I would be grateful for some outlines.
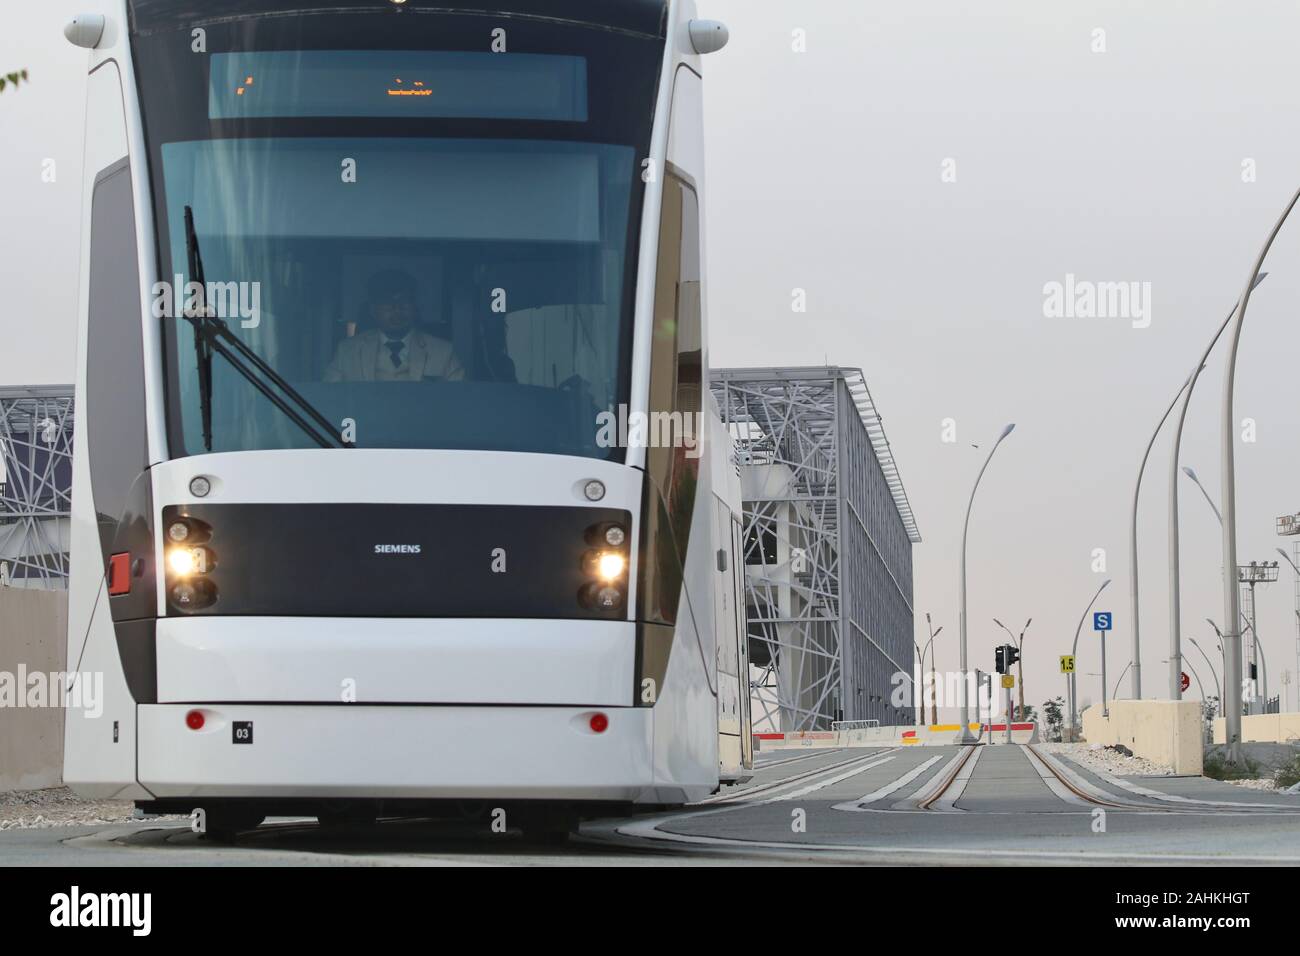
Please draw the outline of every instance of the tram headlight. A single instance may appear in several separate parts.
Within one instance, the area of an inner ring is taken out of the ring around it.
[[[215,565],[215,558],[207,548],[179,546],[169,549],[167,556],[168,567],[174,576],[183,578],[196,574],[200,575],[209,573]]]
[[[614,551],[589,551],[584,554],[583,561],[583,573],[589,577],[598,579],[603,582],[610,582],[615,581],[622,577],[627,569],[627,559],[622,553]]]
[[[588,526],[584,535],[587,547],[581,558],[581,571],[587,582],[578,590],[578,603],[585,608],[600,612],[616,612],[626,604],[627,579],[630,567],[629,540],[626,521],[605,521]]]
[[[597,576],[607,582],[616,580],[624,574],[627,564],[625,557],[621,554],[616,552],[605,552],[599,556],[597,564]]]
[[[192,549],[184,548],[174,548],[168,552],[168,566],[173,574],[180,577],[186,577],[194,573],[195,563]]]

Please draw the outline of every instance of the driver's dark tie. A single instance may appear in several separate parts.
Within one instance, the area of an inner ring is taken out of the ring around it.
[[[405,343],[401,340],[390,340],[385,343],[390,351],[391,361],[395,370],[402,365],[401,353]]]

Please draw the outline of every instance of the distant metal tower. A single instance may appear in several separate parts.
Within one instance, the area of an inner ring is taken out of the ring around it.
[[[1253,714],[1267,712],[1268,692],[1266,665],[1261,674],[1260,665],[1261,652],[1257,627],[1255,588],[1258,583],[1275,583],[1278,579],[1278,563],[1274,562],[1252,562],[1248,565],[1238,565],[1238,579],[1242,597],[1241,612],[1249,628],[1251,637],[1247,659],[1249,666],[1247,673],[1251,684],[1250,691],[1249,712]]]
[[[68,524],[71,507],[73,404],[73,386],[0,387],[0,576],[7,585],[52,588],[65,588],[68,574]]]
[[[1296,687],[1296,699],[1294,705],[1297,711],[1300,711],[1300,537],[1292,542],[1292,555],[1290,559],[1292,566],[1296,571],[1294,579],[1294,608],[1297,628],[1295,660],[1296,669],[1292,677]],[[1279,516],[1276,520],[1276,533],[1282,536],[1300,536],[1300,514]]]
[[[712,388],[723,418],[735,440],[742,469],[750,661],[763,672],[755,685],[755,725],[790,731],[827,728],[835,720],[878,720],[882,723],[912,723],[913,693],[912,546],[920,537],[883,428],[860,370],[831,367],[714,370]],[[890,698],[900,679],[906,682],[902,707]]]

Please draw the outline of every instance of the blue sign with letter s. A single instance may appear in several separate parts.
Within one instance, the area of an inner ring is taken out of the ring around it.
[[[1112,612],[1095,612],[1093,616],[1094,630],[1099,631],[1107,631],[1112,629]]]

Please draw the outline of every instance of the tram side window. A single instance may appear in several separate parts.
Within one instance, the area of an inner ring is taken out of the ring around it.
[[[653,423],[657,414],[673,424],[670,443],[662,441],[667,431],[652,427],[647,450],[647,482],[643,518],[647,551],[641,563],[640,618],[672,625],[676,620],[699,471],[699,446],[690,444],[700,438],[702,367],[701,273],[698,199],[694,188],[672,173],[665,180],[659,239],[651,356],[649,409]]]
[[[102,546],[106,556],[132,485],[145,466],[147,454],[144,426],[144,378],[140,291],[135,242],[135,223],[130,168],[124,159],[98,174],[92,194],[86,358],[86,396],[78,396],[78,413],[87,416],[88,460]]]

